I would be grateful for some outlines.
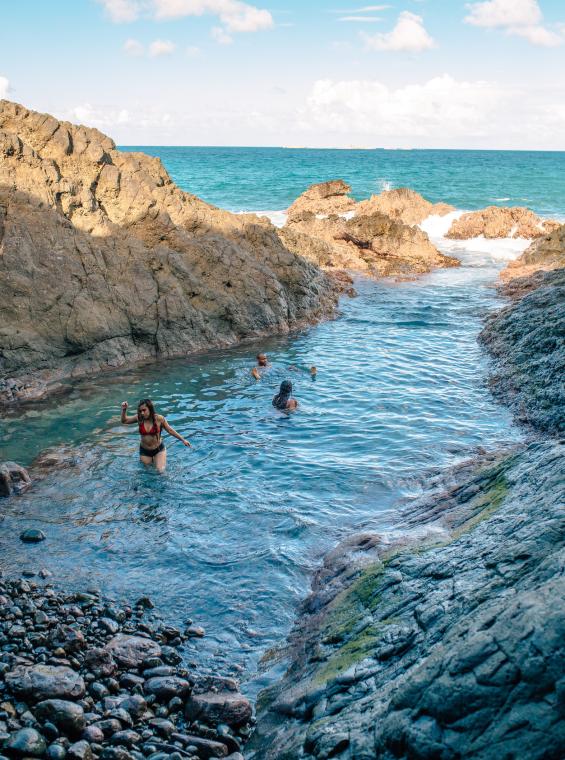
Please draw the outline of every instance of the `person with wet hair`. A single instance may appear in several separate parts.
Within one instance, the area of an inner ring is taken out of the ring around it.
[[[284,380],[280,386],[279,393],[273,397],[272,403],[275,408],[281,410],[295,410],[298,406],[298,401],[292,397],[292,384],[290,380]]]
[[[156,413],[152,401],[148,399],[142,399],[137,405],[137,414],[132,416],[127,415],[128,402],[124,401],[121,406],[121,424],[138,424],[141,438],[140,449],[140,461],[144,464],[149,465],[154,464],[158,472],[164,472],[166,465],[166,449],[161,438],[163,429],[188,447],[192,447],[190,443],[171,427],[163,416]]]
[[[259,353],[256,358],[257,360],[257,365],[251,371],[252,376],[257,380],[261,379],[260,369],[264,369],[269,366],[268,359],[267,355],[263,353]]]

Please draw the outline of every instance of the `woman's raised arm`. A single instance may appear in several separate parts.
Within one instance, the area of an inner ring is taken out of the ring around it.
[[[124,401],[121,405],[121,424],[135,424],[138,420],[137,416],[127,416],[128,402]]]

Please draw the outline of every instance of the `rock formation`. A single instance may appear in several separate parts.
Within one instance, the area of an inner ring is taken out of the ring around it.
[[[514,261],[510,262],[506,269],[501,272],[501,278],[503,282],[507,283],[518,278],[527,278],[534,273],[552,270],[559,268],[565,268],[565,225],[561,225],[548,235],[534,240],[522,255]],[[507,294],[511,294],[512,289],[516,293],[520,287],[520,283],[515,283],[510,287],[503,288]],[[533,281],[529,280],[530,286]],[[522,285],[527,284],[523,281]]]
[[[220,210],[175,187],[158,159],[116,150],[113,141],[96,130],[73,125],[5,101],[0,101],[0,376],[0,401],[40,396],[66,379],[134,362],[181,355],[206,347],[232,344],[244,337],[280,332],[332,314],[337,300],[336,284],[309,261],[286,248],[270,222],[252,215],[234,215]]]
[[[565,581],[561,571],[565,538],[562,509],[565,487],[561,474],[565,463],[565,446],[556,442],[532,444],[523,451],[491,456],[459,468],[437,496],[412,506],[404,524],[405,538],[388,545],[375,533],[352,537],[331,553],[318,573],[290,644],[291,666],[283,680],[258,698],[258,728],[247,755],[254,760],[352,758],[440,758],[447,760],[463,758],[527,757],[532,760],[558,760],[565,740],[565,726],[560,711],[564,657],[565,609],[562,603]]]
[[[358,203],[355,210],[357,215],[371,214],[375,212],[383,213],[394,219],[398,219],[406,224],[411,225],[419,224],[431,215],[443,216],[456,210],[454,207],[444,203],[433,204],[418,193],[408,188],[399,188],[380,193],[372,196],[367,200]]]
[[[305,212],[322,215],[341,214],[351,211],[355,206],[355,201],[348,196],[352,187],[342,180],[338,179],[312,185],[293,202],[287,211],[288,218],[291,219]]]
[[[17,463],[10,461],[5,462],[0,462],[0,496],[5,497],[13,495],[15,493],[21,493],[26,490],[31,486],[31,480],[28,471]]]
[[[446,236],[453,239],[467,239],[482,236],[489,239],[500,238],[524,238],[531,239],[548,234],[560,226],[558,222],[543,219],[539,217],[530,210],[522,207],[507,207],[489,206],[484,209],[464,214],[453,222]]]
[[[322,219],[310,211],[291,217],[280,233],[288,248],[301,251],[305,257],[329,271],[334,269],[354,271],[377,277],[390,276],[404,276],[428,272],[437,267],[459,266],[459,260],[441,253],[433,246],[425,232],[414,226],[410,226],[379,212],[357,216],[347,219],[334,214]]]

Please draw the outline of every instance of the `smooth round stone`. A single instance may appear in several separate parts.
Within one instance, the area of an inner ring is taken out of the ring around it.
[[[45,534],[41,530],[37,529],[27,529],[20,534],[20,540],[25,543],[38,543],[46,539]]]
[[[100,727],[92,725],[86,727],[82,733],[81,738],[91,744],[94,743],[102,743],[104,740],[104,733]]]
[[[136,732],[127,728],[126,730],[120,731],[114,734],[111,738],[111,743],[115,745],[122,745],[126,747],[130,748],[141,742],[141,736]]]
[[[54,724],[59,729],[72,736],[79,736],[85,725],[85,721],[83,708],[79,705],[73,702],[57,699],[50,699],[37,704],[34,710],[36,718],[41,722],[48,721]]]
[[[67,760],[93,760],[93,754],[88,741],[82,740],[73,744],[68,748],[67,755]]]
[[[59,743],[52,743],[47,749],[46,756],[51,760],[64,760],[67,753],[65,748]]]
[[[175,676],[166,676],[164,677],[155,677],[148,680],[145,684],[145,691],[149,694],[154,694],[158,701],[169,701],[171,698],[184,695],[190,690],[190,685],[188,681]]]
[[[21,757],[40,757],[45,753],[47,746],[44,738],[39,732],[32,728],[24,728],[11,735],[4,748],[11,754]]]
[[[123,634],[117,634],[108,643],[105,648],[119,664],[123,667],[134,669],[140,666],[143,661],[149,657],[159,657],[161,654],[161,647],[155,642],[149,639],[138,636],[131,636]]]
[[[67,698],[74,699],[81,698],[85,692],[85,685],[83,679],[71,668],[64,666],[36,665],[32,666],[17,666],[10,672],[6,674],[5,679],[9,689],[20,698],[38,701],[53,699],[63,699]]]

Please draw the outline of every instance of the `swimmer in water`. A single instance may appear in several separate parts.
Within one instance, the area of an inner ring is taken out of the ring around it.
[[[159,473],[164,472],[166,465],[166,450],[161,438],[163,429],[188,447],[192,447],[190,443],[171,427],[163,416],[156,414],[152,401],[148,399],[144,399],[139,402],[136,416],[127,416],[128,402],[124,401],[121,406],[121,424],[138,424],[141,437],[140,450],[140,461],[147,465],[154,464]]]
[[[290,380],[286,380],[281,383],[279,393],[273,397],[272,403],[274,407],[280,410],[295,410],[298,406],[298,401],[291,397],[292,391],[292,384]]]
[[[252,376],[257,380],[261,379],[260,369],[266,369],[269,365],[267,355],[263,353],[259,353],[256,358],[257,360],[257,366],[254,367],[251,372]]]

